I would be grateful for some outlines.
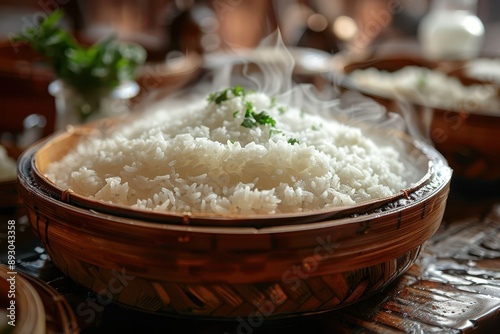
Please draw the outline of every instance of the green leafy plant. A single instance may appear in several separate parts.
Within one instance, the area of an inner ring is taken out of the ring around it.
[[[146,52],[140,45],[129,43],[120,43],[112,36],[89,46],[82,45],[68,32],[60,27],[59,23],[63,16],[63,11],[55,10],[36,26],[25,30],[22,34],[15,37],[13,42],[26,42],[49,62],[58,78],[75,89],[83,98],[85,105],[80,106],[82,120],[99,109],[99,98],[117,87],[122,81],[133,80],[136,68],[145,62]]]

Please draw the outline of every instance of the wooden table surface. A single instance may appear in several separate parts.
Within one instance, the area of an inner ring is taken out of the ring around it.
[[[320,314],[277,320],[265,320],[261,323],[246,319],[235,321],[212,321],[200,319],[182,319],[148,314],[117,305],[100,303],[93,294],[66,277],[54,266],[32,233],[26,217],[20,212],[4,212],[0,214],[0,261],[5,264],[7,219],[15,218],[17,222],[17,269],[40,278],[59,291],[71,304],[78,319],[81,333],[261,333],[483,333],[495,333],[500,325],[500,193],[488,197],[478,198],[477,194],[471,197],[452,191],[449,198],[444,219],[440,229],[426,245],[418,260],[408,271],[382,292],[367,300],[343,309]]]

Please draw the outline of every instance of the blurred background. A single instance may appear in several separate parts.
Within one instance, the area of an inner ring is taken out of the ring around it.
[[[66,11],[67,27],[82,39],[94,41],[112,33],[116,34],[120,39],[138,42],[147,48],[151,59],[163,58],[168,51],[177,50],[201,53],[236,47],[255,47],[264,36],[279,27],[286,45],[312,47],[331,52],[335,52],[353,43],[357,43],[358,48],[398,40],[415,38],[419,21],[431,9],[431,0],[279,0],[147,0],[143,1],[123,0],[0,0],[0,37],[5,39],[38,22],[54,9],[62,8]],[[477,0],[477,14],[487,27],[488,35],[494,36],[497,23],[500,18],[500,2],[491,0]],[[492,44],[485,43],[487,51],[494,51],[500,44],[491,37]]]
[[[141,69],[138,80],[144,93],[154,87],[171,86],[174,90],[192,80],[202,63],[203,56],[229,50],[254,48],[267,35],[279,28],[285,44],[291,47],[304,47],[322,51],[332,55],[344,50],[349,50],[361,53],[387,50],[391,52],[421,52],[417,40],[418,26],[423,17],[432,9],[433,1],[427,0],[246,0],[86,0],[0,0],[0,100],[0,115],[10,115],[1,119],[0,130],[3,136],[15,136],[31,128],[45,135],[54,131],[54,98],[47,93],[47,86],[53,78],[49,69],[43,66],[43,62],[27,48],[9,41],[14,36],[36,24],[54,10],[60,8],[66,12],[63,25],[82,42],[90,44],[112,34],[125,41],[135,42],[147,49],[147,64],[164,65],[168,60],[183,59],[182,63],[171,62],[169,69],[146,66]],[[481,53],[494,56],[500,51],[500,39],[496,38],[500,19],[500,2],[491,0],[456,0],[470,3],[485,26],[485,39]],[[27,117],[33,115],[33,109],[38,112],[27,122]],[[436,0],[434,3],[448,1]]]

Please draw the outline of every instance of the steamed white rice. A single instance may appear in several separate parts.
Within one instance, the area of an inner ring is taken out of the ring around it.
[[[0,145],[0,182],[10,181],[15,180],[17,175],[16,162],[10,157],[8,155],[4,147]]]
[[[93,138],[81,143],[60,161],[52,163],[47,170],[47,177],[61,187],[71,189],[79,194],[105,202],[158,211],[227,214],[266,214],[310,211],[337,206],[344,206],[391,195],[408,186],[402,177],[405,167],[395,149],[389,146],[380,148],[359,129],[277,104],[264,93],[250,93],[243,97],[228,93],[228,100],[219,104],[203,100],[169,111],[159,111],[122,126],[105,138]],[[275,128],[268,124],[249,128],[242,126],[248,101],[254,106],[254,112],[266,111],[276,122]]]

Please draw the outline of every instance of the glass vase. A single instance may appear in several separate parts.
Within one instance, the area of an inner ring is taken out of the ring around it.
[[[88,90],[84,92],[78,91],[72,86],[66,83],[62,80],[55,80],[49,86],[49,93],[55,98],[56,114],[56,119],[55,130],[63,130],[69,125],[75,125],[89,122],[104,118],[112,117],[127,114],[131,108],[131,99],[137,95],[140,89],[138,84],[134,81],[125,81],[121,83],[116,87],[112,89],[107,89],[99,88]]]

